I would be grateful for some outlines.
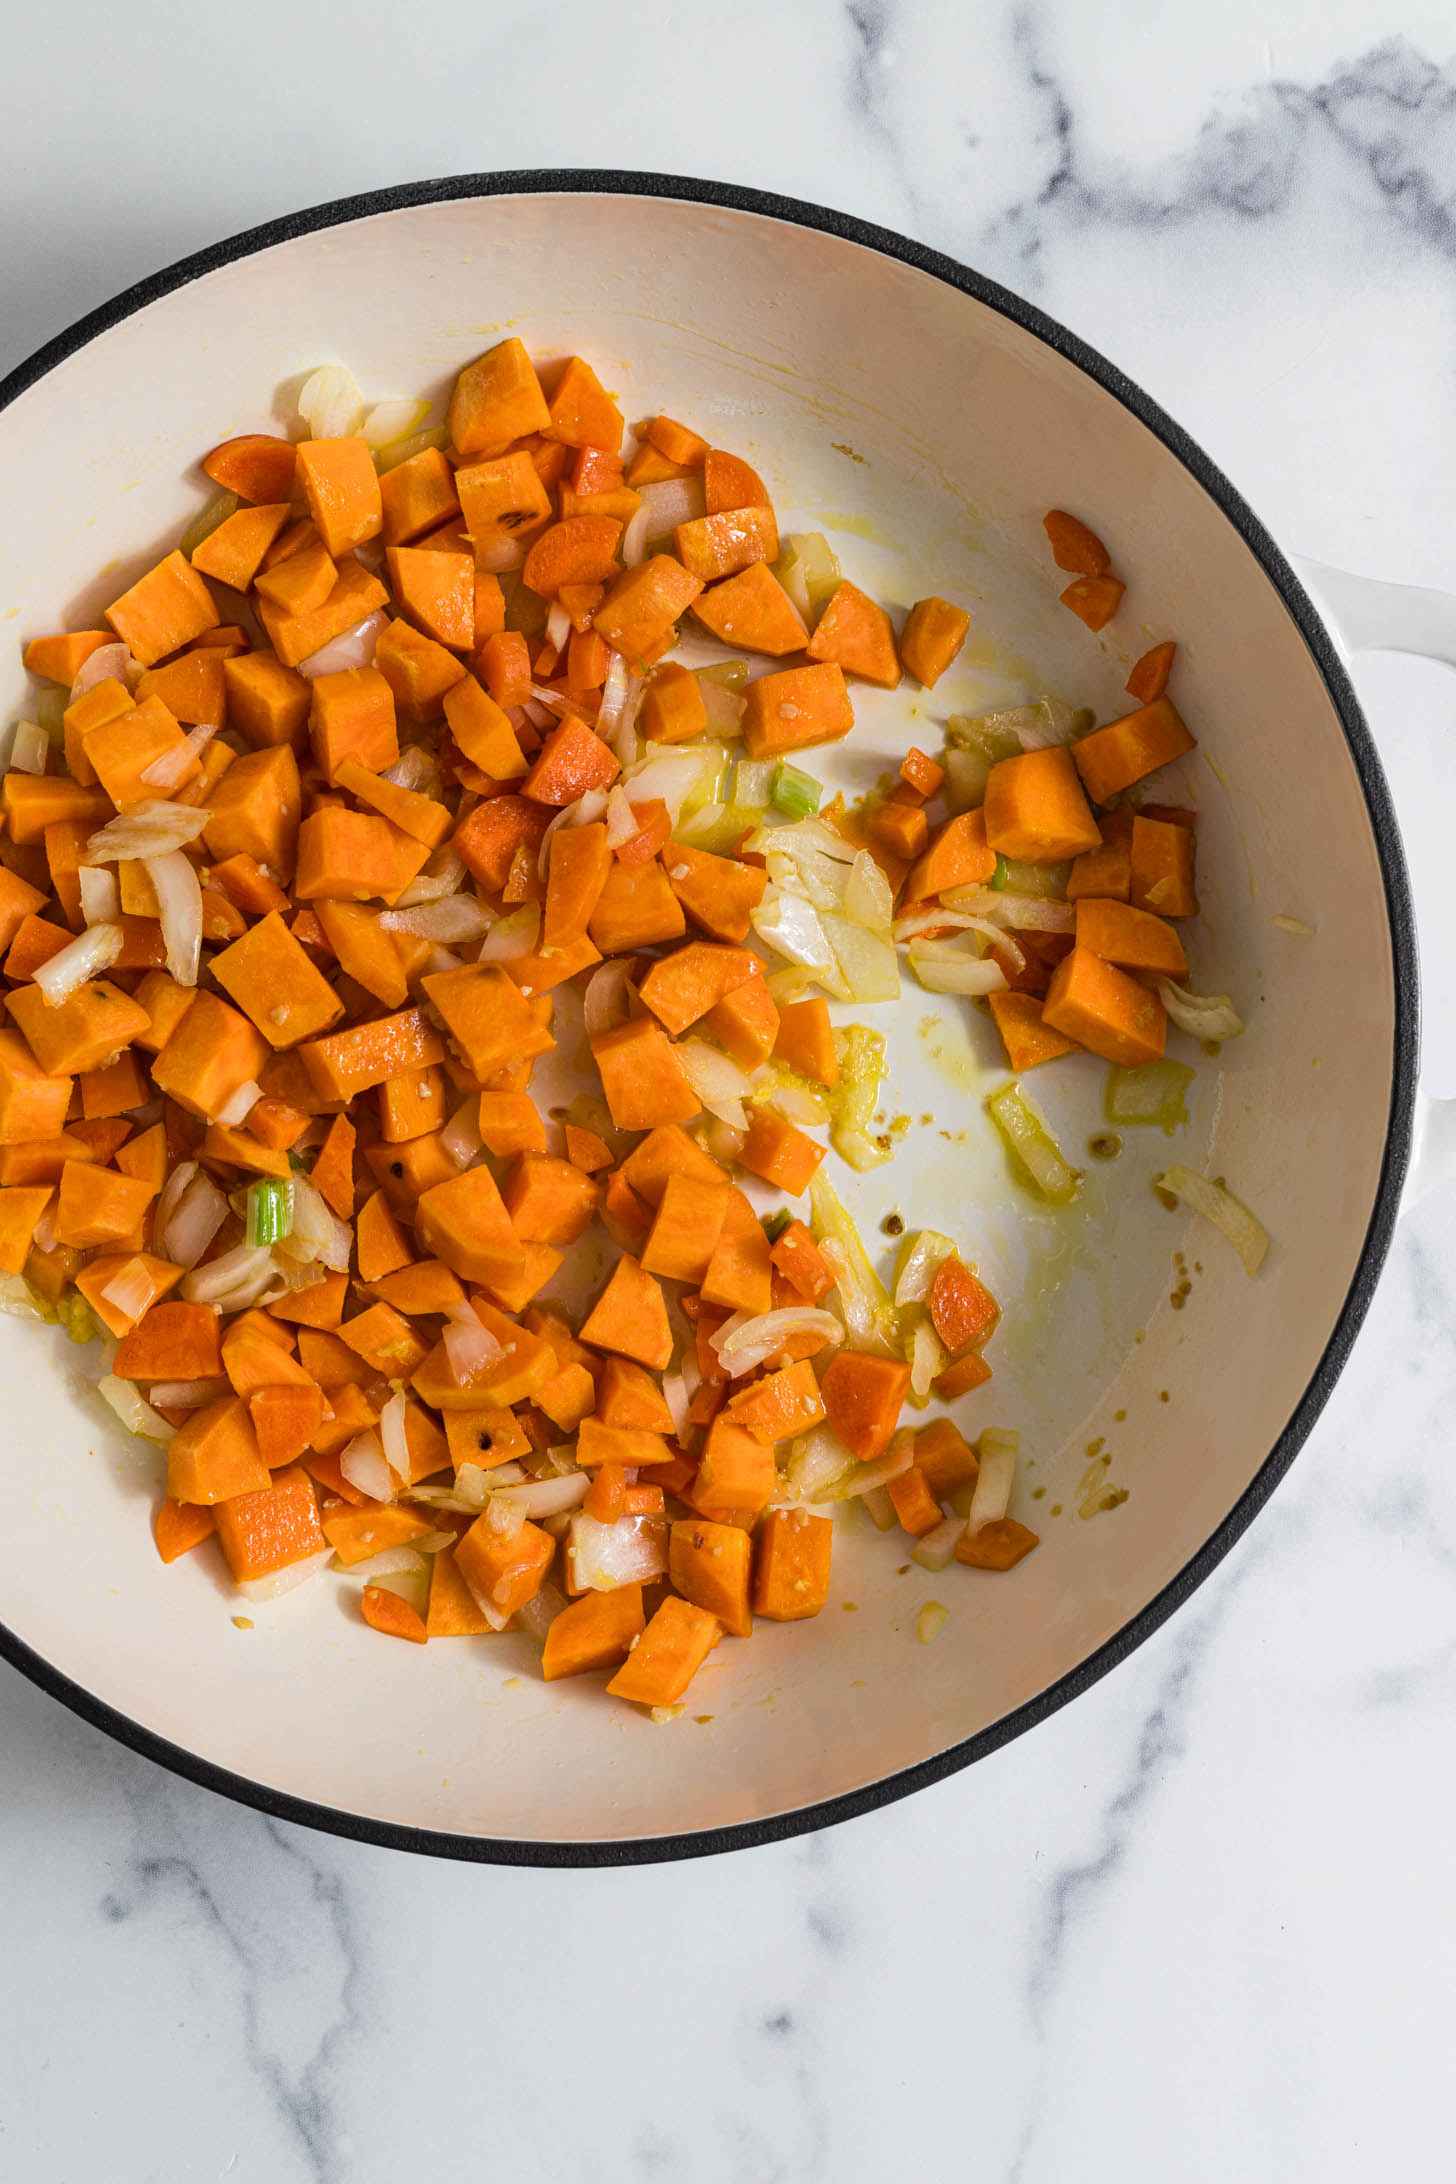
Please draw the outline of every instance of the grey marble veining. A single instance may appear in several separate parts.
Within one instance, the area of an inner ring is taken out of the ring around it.
[[[392,2184],[400,2176],[528,2173],[617,2184],[856,2184],[902,2170],[1015,2184],[1437,2177],[1450,2171],[1453,1879],[1447,1815],[1456,1789],[1456,1480],[1447,1427],[1456,1369],[1456,1258],[1449,1189],[1408,1217],[1355,1356],[1305,1453],[1268,1511],[1181,1616],[1072,1708],[962,1777],[830,1834],[700,1865],[568,1875],[437,1866],[280,1826],[158,1773],[0,1670],[0,1881],[7,1976],[0,1990],[0,2174],[21,2184]],[[1410,581],[1456,585],[1449,512],[1456,459],[1456,36],[1447,7],[1351,0],[1315,9],[1234,0],[1218,11],[912,0],[753,0],[691,32],[665,10],[419,6],[408,21],[294,16],[262,0],[219,88],[217,39],[180,20],[142,56],[112,15],[83,8],[6,27],[15,82],[32,86],[8,120],[10,224],[0,240],[1,363],[158,262],[287,207],[410,174],[564,161],[710,172],[838,204],[913,232],[1037,298],[1139,378],[1210,448],[1291,547]],[[1447,845],[1456,796],[1456,682],[1417,662],[1376,661],[1359,675],[1405,825],[1422,927],[1432,1083],[1456,1091],[1456,880]],[[297,89],[331,66],[327,108]],[[70,48],[80,24],[91,66],[78,80]]]

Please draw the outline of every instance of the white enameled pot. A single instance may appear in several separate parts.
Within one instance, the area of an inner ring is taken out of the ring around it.
[[[971,1005],[919,992],[867,1016],[889,1032],[898,1156],[865,1179],[837,1173],[875,1247],[890,1216],[951,1231],[1005,1303],[992,1383],[960,1406],[964,1427],[1018,1426],[1024,1453],[1014,1510],[1042,1533],[1043,1546],[1010,1576],[908,1567],[903,1537],[842,1525],[831,1604],[818,1621],[724,1641],[670,1725],[605,1700],[597,1678],[544,1686],[526,1637],[402,1646],[372,1635],[333,1578],[233,1622],[239,1607],[209,1549],[164,1569],[150,1539],[160,1459],[110,1426],[61,1333],[0,1321],[7,1427],[0,1477],[0,1640],[8,1657],[81,1713],[168,1766],[267,1809],[383,1842],[466,1856],[565,1863],[690,1854],[823,1823],[905,1792],[995,1747],[1103,1674],[1200,1582],[1270,1493],[1327,1396],[1372,1292],[1407,1167],[1416,1103],[1416,958],[1399,844],[1382,777],[1334,643],[1291,568],[1228,483],[1147,398],[1065,331],[969,271],[896,237],[812,208],[711,185],[651,177],[541,174],[428,184],[305,214],[187,261],[82,323],[0,387],[0,599],[12,639],[0,651],[1,718],[25,709],[19,639],[93,617],[176,538],[204,497],[197,456],[226,435],[281,426],[302,376],[323,361],[346,362],[370,397],[446,393],[459,366],[509,331],[540,357],[583,351],[634,418],[664,409],[748,458],[765,476],[785,527],[829,531],[849,575],[896,609],[933,590],[973,609],[973,641],[934,694],[856,690],[857,732],[815,768],[857,794],[916,742],[934,751],[944,718],[1052,691],[1113,718],[1131,659],[1157,638],[1178,638],[1176,698],[1199,742],[1170,787],[1201,812],[1192,985],[1236,998],[1248,1032],[1200,1067],[1184,1132],[1130,1131],[1110,1164],[1083,1153],[1102,1121],[1102,1065],[1084,1056],[1039,1073],[1027,1087],[1088,1177],[1076,1213],[1039,1210],[1013,1184],[982,1105],[1004,1076],[992,1025]],[[1099,639],[1061,609],[1039,518],[1053,504],[1086,513],[1130,580],[1122,611]],[[1349,641],[1453,653],[1456,609],[1311,569],[1306,576]],[[1149,1183],[1171,1156],[1228,1181],[1274,1239],[1256,1280],[1214,1231],[1159,1205]],[[1092,1449],[1122,1505],[1080,1517]],[[951,1612],[936,1644],[917,1643],[917,1611],[934,1598]]]

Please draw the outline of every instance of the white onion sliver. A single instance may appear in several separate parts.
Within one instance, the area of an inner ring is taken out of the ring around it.
[[[1153,981],[1168,1015],[1180,1029],[1201,1040],[1222,1042],[1243,1033],[1244,1025],[1227,996],[1202,997],[1195,995],[1162,975]]]
[[[176,850],[199,837],[212,818],[210,810],[165,800],[142,801],[110,821],[88,839],[83,862],[97,864],[153,859]]]
[[[378,1421],[378,1431],[385,1461],[401,1485],[409,1485],[411,1476],[411,1462],[407,1434],[407,1405],[403,1390],[397,1390],[386,1403]]]
[[[409,1575],[423,1579],[428,1569],[422,1547],[402,1545],[381,1550],[378,1554],[347,1566],[349,1578],[371,1583],[382,1577]],[[454,1534],[447,1536],[453,1544]]]
[[[429,410],[429,402],[416,398],[395,398],[381,401],[371,406],[363,418],[360,432],[371,452],[378,452],[411,435],[418,429]]]
[[[520,1512],[523,1518],[533,1519],[561,1513],[574,1508],[585,1499],[591,1483],[587,1473],[577,1471],[567,1475],[545,1478],[515,1487],[505,1488],[491,1492],[490,1507],[502,1505]]]
[[[583,1590],[610,1591],[629,1583],[650,1582],[666,1574],[667,1562],[662,1521],[631,1515],[605,1525],[579,1510],[571,1518],[567,1549],[570,1583]]]
[[[474,894],[455,893],[441,899],[402,909],[387,910],[380,914],[379,923],[383,930],[409,934],[440,943],[466,942],[486,936],[498,921],[496,914]]]
[[[185,1301],[215,1304],[221,1309],[238,1310],[256,1303],[277,1279],[271,1250],[240,1245],[204,1265],[194,1266],[183,1279],[179,1290]]]
[[[143,1259],[133,1256],[108,1281],[101,1292],[102,1298],[132,1323],[136,1322],[148,1308],[155,1293],[155,1282]]]
[[[394,906],[396,912],[419,905],[448,898],[463,886],[466,875],[464,862],[447,842],[432,854],[413,881],[401,892]]]
[[[988,1428],[983,1431],[977,1444],[979,1469],[968,1515],[968,1528],[973,1534],[988,1523],[1003,1520],[1007,1513],[1020,1443],[1019,1432]]]
[[[372,664],[378,639],[390,619],[383,611],[375,611],[298,663],[296,672],[308,679],[324,674],[340,672]]]
[[[997,963],[956,950],[932,953],[938,944],[920,942],[911,944],[908,956],[910,966],[922,988],[933,993],[966,996],[983,996],[1003,990],[1007,984],[1004,972]]]
[[[295,1591],[326,1567],[332,1559],[333,1549],[328,1548],[255,1579],[238,1581],[236,1591],[253,1604],[264,1604]]]
[[[112,868],[104,866],[81,866],[77,874],[79,885],[83,922],[88,927],[99,923],[116,922],[120,916],[119,876]]]
[[[967,1530],[966,1519],[950,1517],[919,1538],[911,1551],[911,1559],[922,1567],[937,1573],[946,1568],[954,1557],[956,1547]]]
[[[153,1231],[161,1249],[165,1250],[166,1235],[169,1222],[188,1186],[199,1171],[196,1160],[188,1160],[180,1163],[170,1172],[156,1201],[153,1219]]]
[[[108,1373],[98,1383],[98,1392],[129,1431],[149,1440],[164,1442],[172,1438],[176,1430],[152,1408],[132,1383]]]
[[[747,1129],[747,1120],[742,1103],[751,1090],[751,1080],[741,1067],[728,1056],[701,1038],[689,1037],[678,1042],[674,1049],[675,1057],[693,1091],[707,1110],[735,1129]]]
[[[98,647],[82,665],[72,684],[68,704],[73,704],[93,687],[106,680],[116,679],[130,689],[141,671],[125,643],[117,642]]]
[[[227,1127],[233,1128],[241,1126],[262,1094],[260,1086],[254,1080],[248,1080],[233,1092],[218,1113],[212,1120]]]
[[[381,778],[407,790],[419,791],[423,784],[436,778],[439,771],[430,755],[421,745],[413,744],[405,747],[397,761],[383,772]]]
[[[999,891],[979,884],[947,890],[942,900],[947,909],[966,911],[983,917],[997,927],[1058,932],[1074,932],[1076,923],[1076,904],[1053,898]]]
[[[362,395],[352,374],[342,365],[327,365],[316,369],[304,382],[298,394],[298,410],[308,435],[312,440],[351,437],[360,431],[364,418]]]
[[[45,774],[50,748],[50,742],[45,730],[36,723],[23,720],[16,722],[12,739],[8,765],[11,770],[39,777]]]
[[[928,1229],[919,1232],[905,1257],[895,1282],[893,1300],[897,1307],[927,1303],[935,1275],[943,1261],[956,1253],[952,1239]]]
[[[58,1006],[87,981],[115,962],[122,949],[123,935],[120,925],[107,922],[89,926],[33,972],[34,980],[51,1006]]]
[[[645,499],[630,517],[622,533],[618,550],[625,567],[629,568],[640,564],[645,557],[648,537],[649,510]]]
[[[1158,1187],[1175,1195],[1218,1228],[1235,1248],[1248,1274],[1257,1274],[1271,1242],[1267,1232],[1246,1206],[1220,1185],[1177,1163],[1156,1179]]]
[[[197,769],[197,763],[216,730],[212,726],[204,724],[193,728],[182,742],[165,750],[144,769],[139,778],[145,783],[166,795],[180,787]]]
[[[466,1169],[484,1150],[478,1122],[479,1100],[478,1095],[463,1103],[438,1136],[439,1147],[458,1169]]]
[[[504,1354],[500,1342],[481,1322],[469,1303],[454,1307],[446,1317],[442,1333],[448,1364],[458,1387],[469,1387],[477,1374]]]
[[[486,933],[477,958],[479,962],[510,963],[535,952],[539,938],[542,912],[540,902],[526,902],[504,915]]]
[[[608,848],[615,851],[634,838],[641,830],[631,802],[625,790],[619,785],[613,786],[608,795],[606,818],[606,843]]]
[[[169,974],[181,986],[196,986],[199,971],[202,936],[202,899],[200,882],[195,867],[179,848],[161,855],[147,856],[144,864],[156,895]]]
[[[546,641],[558,655],[565,650],[572,634],[571,618],[566,608],[561,605],[559,600],[553,600],[548,610],[545,632]]]
[[[668,1371],[663,1374],[661,1383],[664,1399],[672,1416],[676,1435],[681,1438],[689,1423],[690,1396],[685,1375],[682,1371]]]
[[[187,1162],[174,1172],[159,1201],[153,1229],[165,1258],[190,1270],[196,1266],[224,1221],[228,1210],[225,1197],[195,1162]],[[187,1178],[170,1206],[166,1203],[168,1193],[182,1176]]]
[[[539,1642],[543,1642],[552,1624],[568,1603],[557,1587],[547,1579],[532,1599],[517,1612],[517,1624]]]
[[[782,1348],[791,1335],[807,1331],[823,1339],[824,1345],[837,1345],[845,1339],[845,1325],[834,1315],[818,1307],[783,1307],[755,1316],[734,1315],[709,1339],[723,1366],[735,1379]]]
[[[606,813],[608,800],[606,792],[592,789],[570,804],[562,808],[549,823],[543,835],[538,856],[538,877],[546,878],[549,870],[550,840],[559,829],[595,823],[603,819]]]
[[[153,1382],[148,1392],[153,1405],[161,1409],[191,1410],[205,1406],[227,1390],[228,1383],[215,1379],[198,1379],[166,1382]]]
[[[393,1499],[395,1490],[393,1477],[376,1432],[365,1431],[354,1438],[339,1455],[340,1473],[353,1487],[373,1501],[386,1502]]]

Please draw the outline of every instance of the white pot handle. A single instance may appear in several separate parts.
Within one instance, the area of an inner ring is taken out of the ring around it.
[[[1442,661],[1456,668],[1456,595],[1359,576],[1301,557],[1290,557],[1340,650],[1347,655],[1368,651],[1405,652]],[[1403,1209],[1414,1205],[1440,1184],[1456,1178],[1456,1100],[1441,1100],[1417,1091],[1412,1152],[1402,1200]]]

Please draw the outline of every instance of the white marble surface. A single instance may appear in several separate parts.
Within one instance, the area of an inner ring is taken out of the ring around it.
[[[518,1873],[430,1864],[267,1823],[136,1760],[0,1669],[0,2174],[30,2184],[373,2184],[432,2173],[738,2184],[854,2184],[898,2171],[1006,2182],[1427,2178],[1449,2174],[1456,1658],[1456,1503],[1447,1422],[1456,1366],[1450,1188],[1409,1219],[1338,1394],[1275,1502],[1187,1610],[1089,1696],[967,1775],[836,1832],[725,1860],[615,1873]],[[1341,564],[1435,586],[1456,583],[1450,512],[1456,457],[1456,17],[1438,0],[1228,0],[1219,8],[994,0],[743,0],[731,11],[496,4],[116,11],[73,4],[9,14],[0,368],[126,283],[204,242],[301,204],[416,175],[555,161],[708,173],[826,201],[920,235],[1036,298],[1140,379],[1224,465],[1287,545]],[[1456,685],[1441,668],[1384,660],[1358,676],[1404,819],[1422,926],[1431,1088],[1456,1093],[1456,949],[1451,948]]]

